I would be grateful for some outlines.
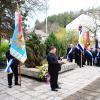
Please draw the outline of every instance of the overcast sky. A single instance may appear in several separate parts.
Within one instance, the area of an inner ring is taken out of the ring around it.
[[[96,7],[100,6],[100,0],[49,0],[48,5],[49,5],[48,9],[49,7],[48,12],[48,16],[61,13],[69,11],[79,11],[80,9],[84,9],[84,10],[89,8]],[[37,18],[41,21],[43,21],[44,20],[46,16],[45,12],[42,14],[40,14],[40,13],[35,16],[34,19]]]
[[[57,14],[68,11],[79,11],[80,9],[84,9],[84,10],[89,8],[96,7],[100,6],[100,0],[49,0],[48,5],[49,5],[48,9],[49,7],[48,12],[48,14],[49,16],[55,14]],[[41,18],[40,19],[41,21]]]
[[[70,11],[76,11],[82,9],[87,9],[88,8],[100,6],[100,0],[49,0],[48,4],[49,2],[49,9],[48,13],[49,15],[56,14],[63,12]]]

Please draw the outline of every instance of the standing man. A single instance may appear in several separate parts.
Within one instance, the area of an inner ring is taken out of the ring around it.
[[[75,59],[75,63],[80,66],[80,51],[77,47],[77,45],[74,50]]]
[[[8,74],[7,76],[8,82],[8,87],[11,88],[12,88],[12,82],[13,74],[14,74],[15,81],[15,85],[19,85],[18,82],[18,67],[19,61],[13,57],[10,53],[10,51],[9,49],[6,53],[6,56],[8,63],[12,58],[13,60],[10,66],[12,70],[13,73]]]
[[[96,65],[100,67],[100,48],[97,48],[97,56],[96,54],[97,64]]]
[[[60,67],[60,65],[61,61],[57,59],[59,58],[56,56],[56,49],[53,45],[50,49],[50,51],[47,57],[48,64],[49,66],[48,67],[48,71],[50,75],[50,82],[51,90],[54,91],[59,91],[56,89],[60,89],[60,87],[58,85],[58,73],[60,70],[61,65]]]
[[[68,49],[67,48],[67,52],[68,60],[71,62],[73,62],[73,55],[74,57],[73,53],[74,45],[72,43]]]

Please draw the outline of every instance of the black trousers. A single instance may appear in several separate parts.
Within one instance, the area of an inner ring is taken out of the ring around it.
[[[7,75],[8,83],[8,85],[12,85],[12,79],[14,74],[15,85],[16,84],[18,84],[18,67],[14,65],[12,66],[11,67],[11,68],[13,72],[13,73]]]
[[[88,65],[92,66],[92,58],[87,60],[87,65]]]
[[[50,83],[51,89],[56,89],[58,86],[58,71],[56,72],[49,72],[50,76]]]
[[[100,67],[100,58],[97,58],[97,64],[96,65]]]

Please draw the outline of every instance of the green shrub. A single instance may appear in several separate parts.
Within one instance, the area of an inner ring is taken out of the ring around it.
[[[7,40],[2,39],[2,41],[0,47],[0,61],[4,66],[6,63],[6,55],[5,55],[9,47]]]
[[[45,50],[46,52],[45,47],[45,45],[41,43],[39,39],[35,33],[32,33],[29,37],[29,38],[26,42],[26,46],[27,56],[28,58],[25,64],[27,66],[25,67],[30,67],[41,66],[42,64],[42,60],[43,60],[45,56]]]
[[[46,41],[45,40],[46,48],[46,54],[48,54],[51,46],[57,46],[57,41],[58,41],[54,33],[51,33],[48,37]]]
[[[65,40],[63,40],[57,39],[56,35],[53,33],[51,33],[45,42],[46,46],[46,54],[48,54],[51,46],[55,46],[57,49],[57,55],[59,56],[63,56],[66,52],[66,44]]]

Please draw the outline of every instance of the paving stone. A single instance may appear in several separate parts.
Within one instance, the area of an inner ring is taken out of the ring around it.
[[[16,93],[15,95],[11,95],[16,98],[20,98],[24,96],[24,93]]]
[[[1,100],[18,100],[18,99],[11,96],[7,96],[9,97],[5,97]]]
[[[29,100],[33,99],[33,100],[35,99],[31,97],[33,96],[26,95],[24,95],[18,99],[21,100]]]
[[[79,91],[79,92],[84,94],[84,93],[89,95],[96,96],[100,93],[89,91],[82,89],[84,90]]]
[[[36,98],[40,99],[45,100],[46,100],[49,96],[45,94],[42,94]]]
[[[33,91],[26,91],[25,93],[31,96],[36,97],[41,95],[42,93],[38,91],[37,92]]]

